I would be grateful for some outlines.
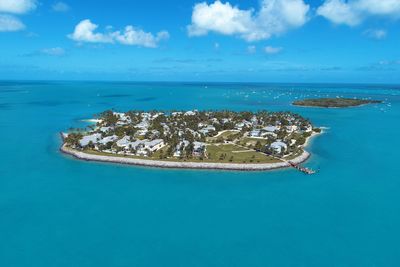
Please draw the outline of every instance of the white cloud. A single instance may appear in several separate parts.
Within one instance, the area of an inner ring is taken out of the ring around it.
[[[98,27],[98,25],[94,24],[88,19],[84,20],[83,20],[75,26],[75,29],[73,33],[69,35],[69,38],[79,42],[103,43],[111,43],[113,42],[113,38],[108,34],[99,33],[95,33],[95,31]]]
[[[125,45],[133,45],[142,46],[146,47],[153,48],[157,47],[157,43],[162,40],[169,39],[169,33],[165,31],[161,31],[154,36],[152,33],[146,32],[140,29],[136,29],[132,26],[126,26],[124,32],[117,31],[110,34],[113,39],[118,42]]]
[[[280,53],[283,49],[282,47],[278,47],[266,46],[264,50],[267,54],[275,54]]]
[[[53,11],[58,12],[68,12],[70,9],[69,5],[63,2],[58,2],[52,5],[52,7]]]
[[[368,17],[373,16],[386,16],[394,18],[400,18],[400,0],[331,0],[326,0],[317,10],[317,14],[324,17],[329,20],[335,24],[344,24],[350,26],[355,26],[360,24],[364,20]]]
[[[351,26],[357,25],[361,22],[361,18],[359,12],[353,9],[350,5],[345,2],[341,0],[326,0],[324,4],[317,9],[317,14],[324,17],[332,22],[336,24],[345,24]]]
[[[17,18],[13,16],[9,15],[1,15],[0,13],[0,32],[8,32],[19,31],[25,29],[25,25]]]
[[[0,0],[0,12],[7,13],[19,14],[23,14],[35,9],[37,5],[37,4],[36,0]]]
[[[55,47],[53,48],[46,48],[41,50],[40,52],[43,54],[51,56],[61,56],[65,55],[65,50],[63,48],[59,47]]]
[[[380,40],[386,38],[387,34],[387,31],[382,29],[367,29],[363,34],[368,37],[373,39]]]
[[[193,9],[192,16],[192,23],[187,27],[189,36],[201,36],[213,32],[226,35],[233,35],[238,36],[248,41],[256,41],[270,38],[271,36],[280,34],[290,29],[300,27],[306,23],[308,18],[309,5],[305,4],[303,0],[262,0],[260,9],[256,12],[252,9],[246,10],[241,10],[236,6],[232,6],[229,2],[223,3],[218,0],[211,4],[205,2],[196,4]]]
[[[355,8],[372,15],[381,15],[386,16],[400,17],[400,1],[398,0],[359,0],[355,1],[353,0],[351,4],[355,6]]]
[[[136,28],[130,25],[126,26],[123,31],[117,31],[111,32],[111,31],[103,33],[95,32],[99,25],[94,24],[88,19],[87,19],[80,22],[75,28],[74,32],[67,36],[70,38],[78,42],[103,43],[119,43],[125,45],[133,45],[147,47],[152,48],[157,47],[158,43],[161,41],[169,38],[169,33],[165,31],[158,32],[156,35]],[[111,30],[112,26],[108,26],[107,29]]]

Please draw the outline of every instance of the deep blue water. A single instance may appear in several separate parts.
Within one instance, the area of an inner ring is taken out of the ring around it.
[[[183,266],[230,266],[272,266],[337,267],[400,266],[400,164],[398,159],[400,148],[400,87],[377,85],[234,84],[48,82],[0,82],[0,267],[135,266]],[[123,111],[131,109],[178,109],[291,110],[311,119],[316,125],[327,127],[326,133],[313,141],[310,150],[313,156],[305,165],[321,170],[318,174],[309,176],[290,170],[263,172],[236,172],[181,170],[168,170],[85,162],[72,159],[59,153],[60,142],[58,132],[74,127],[85,126],[82,120],[110,107]],[[343,109],[300,108],[291,106],[291,101],[298,98],[316,96],[368,97],[385,100],[385,104]]]

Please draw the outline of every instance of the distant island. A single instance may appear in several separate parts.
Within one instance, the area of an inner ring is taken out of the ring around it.
[[[298,100],[293,102],[293,105],[299,106],[316,107],[335,108],[339,108],[352,107],[359,106],[367,104],[382,103],[382,101],[376,100],[351,99],[349,98],[317,98],[315,99],[310,99]]]
[[[227,111],[176,111],[172,112],[156,111],[146,112],[133,110],[124,113],[108,110],[96,116],[93,124],[84,129],[72,129],[67,133],[62,133],[63,139],[62,151],[79,159],[159,167],[247,170],[263,170],[295,166],[309,158],[309,153],[304,150],[309,138],[322,131],[313,126],[309,120],[291,112],[274,112],[260,111],[255,113],[246,111],[241,112]]]

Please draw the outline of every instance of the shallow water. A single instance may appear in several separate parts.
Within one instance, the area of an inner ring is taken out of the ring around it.
[[[399,147],[400,90],[399,86],[259,84],[127,83],[65,82],[0,82],[0,138],[1,142],[0,167],[0,267],[37,266],[175,266],[363,266],[400,266],[400,261],[400,211],[400,167],[397,159]],[[293,170],[281,170],[266,172],[246,172],[191,170],[167,170],[77,161],[59,153],[60,140],[58,133],[71,127],[81,127],[85,125],[81,120],[109,108],[125,111],[131,109],[149,110],[156,109],[178,109],[291,110],[309,118],[317,125],[327,127],[325,134],[314,139],[309,150],[313,156],[305,165],[320,170],[316,175],[308,176]],[[295,98],[341,96],[380,99],[386,103],[346,109],[328,109],[295,107],[290,105]]]

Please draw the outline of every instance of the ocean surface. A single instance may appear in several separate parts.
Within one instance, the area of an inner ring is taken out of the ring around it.
[[[46,82],[0,82],[0,267],[7,267],[104,267],[150,267],[154,266],[189,267],[203,266],[234,267],[238,266],[249,267],[332,267],[396,267],[400,266],[400,86],[375,85],[180,83]],[[197,170],[169,170],[79,161],[61,154],[59,132],[87,125],[82,120],[90,118],[95,114],[111,108],[121,111],[132,109],[147,110],[160,109],[164,110],[213,109],[293,111],[311,119],[314,124],[326,128],[325,133],[313,140],[309,150],[313,155],[305,165],[320,171],[315,175],[305,175],[292,169],[263,172],[244,172]],[[295,98],[335,96],[379,99],[386,103],[343,109],[306,108],[290,106]]]

